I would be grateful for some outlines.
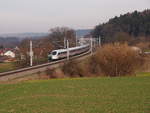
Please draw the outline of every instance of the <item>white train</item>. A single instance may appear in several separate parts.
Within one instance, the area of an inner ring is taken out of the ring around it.
[[[53,50],[48,56],[49,62],[51,60],[55,60],[62,59],[67,57],[67,49],[60,49],[58,50]],[[90,47],[90,45],[86,44],[88,45],[84,45],[75,47],[69,48],[69,56],[74,56],[85,52],[89,51]]]

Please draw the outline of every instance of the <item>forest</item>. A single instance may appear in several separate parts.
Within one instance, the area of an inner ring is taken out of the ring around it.
[[[135,11],[131,13],[127,13],[123,15],[118,16],[120,17],[115,16],[114,18],[109,19],[109,21],[108,22],[97,25],[92,32],[92,36],[94,37],[98,37],[101,36],[103,40],[103,42],[107,42],[116,41],[116,35],[117,37],[119,32],[119,34],[122,33],[128,35],[136,39],[140,37],[147,37],[145,38],[150,39],[150,9],[148,9],[141,12]]]

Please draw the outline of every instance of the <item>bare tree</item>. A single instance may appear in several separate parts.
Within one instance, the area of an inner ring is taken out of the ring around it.
[[[48,37],[52,42],[52,43],[55,47],[56,48],[63,48],[64,46],[64,39],[69,40],[70,46],[75,46],[75,40],[76,34],[74,30],[67,27],[55,27],[57,28],[50,29],[50,35]]]
[[[53,46],[48,38],[44,37],[39,39],[34,39],[32,40],[33,44],[33,52],[34,56],[33,57],[33,62],[34,66],[35,64],[39,64],[44,63],[48,61],[48,57],[47,59],[48,54],[52,51],[53,47]],[[19,47],[20,49],[20,56],[18,58],[18,66],[20,67],[24,67],[29,65],[30,56],[29,55],[29,45],[30,39],[26,39],[22,41]],[[23,59],[20,58],[23,57]]]

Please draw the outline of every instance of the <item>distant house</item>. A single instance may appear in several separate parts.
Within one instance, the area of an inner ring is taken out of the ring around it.
[[[10,58],[15,58],[15,53],[13,51],[9,50],[5,52],[4,55],[5,56],[12,57]]]
[[[0,63],[6,62],[10,62],[8,56],[0,56]]]
[[[0,50],[0,56],[4,56],[4,51],[2,50]]]

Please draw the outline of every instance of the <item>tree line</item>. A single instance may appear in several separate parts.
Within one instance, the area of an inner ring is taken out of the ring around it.
[[[121,33],[128,35],[135,38],[136,40],[139,37],[143,37],[143,36],[147,38],[148,39],[150,39],[150,10],[148,9],[141,12],[135,11],[131,13],[126,13],[128,14],[120,15],[118,18],[117,16],[111,19],[106,23],[100,24],[95,27],[91,34],[92,34],[93,37],[99,37],[99,36],[103,37],[103,42],[111,42],[117,40],[116,38],[116,34],[118,37],[118,32],[120,36],[120,32]]]

